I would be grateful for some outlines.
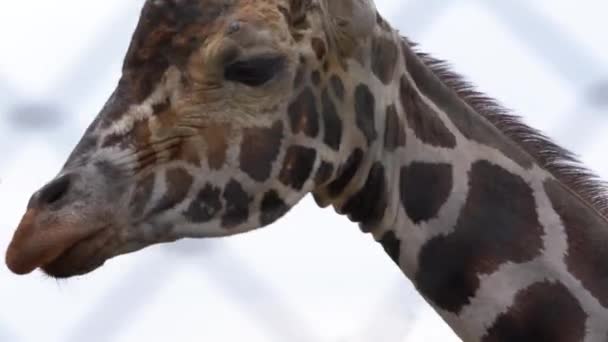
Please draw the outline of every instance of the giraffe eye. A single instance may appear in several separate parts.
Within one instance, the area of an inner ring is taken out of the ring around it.
[[[249,86],[254,87],[260,86],[266,83],[276,76],[280,71],[284,69],[286,62],[286,58],[283,56],[262,56],[245,60],[233,62],[227,66],[224,72],[224,76],[226,80],[242,83]]]

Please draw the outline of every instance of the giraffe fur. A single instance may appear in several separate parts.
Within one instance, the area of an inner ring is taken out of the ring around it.
[[[5,262],[14,273],[25,274],[37,268],[59,279],[92,272],[110,258],[156,244],[186,238],[222,237],[246,232],[275,223],[310,192],[321,207],[331,206],[369,232],[426,299],[465,342],[525,341],[598,342],[608,339],[608,229],[605,187],[588,171],[578,165],[572,155],[521,122],[450,71],[444,63],[421,52],[378,14],[371,0],[147,0],[123,65],[123,74],[116,89],[54,180],[35,193],[8,249]]]

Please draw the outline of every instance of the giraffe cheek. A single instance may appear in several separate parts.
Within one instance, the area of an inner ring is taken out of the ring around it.
[[[283,137],[283,123],[278,121],[268,128],[246,128],[243,133],[243,139],[241,144],[239,160],[240,169],[255,181],[262,182],[266,180],[271,176],[273,164],[279,155],[281,144]]]

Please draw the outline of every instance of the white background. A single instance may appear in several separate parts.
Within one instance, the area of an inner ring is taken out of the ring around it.
[[[320,210],[308,198],[275,226],[243,236],[211,241],[188,241],[153,248],[111,260],[104,267],[87,276],[66,281],[50,280],[39,273],[17,278],[0,264],[0,341],[75,341],[280,341],[457,341],[449,329],[428,307],[378,245],[345,219],[328,210]],[[581,155],[586,164],[608,179],[605,135],[608,123],[608,38],[605,17],[608,7],[605,0],[461,0],[375,1],[384,15],[425,50],[450,61],[457,70],[524,117],[533,126],[541,129]],[[111,92],[119,76],[120,64],[137,20],[142,1],[19,0],[0,4],[0,249],[4,250],[32,192],[55,175],[70,151]]]

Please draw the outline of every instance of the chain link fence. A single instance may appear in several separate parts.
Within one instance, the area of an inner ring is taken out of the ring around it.
[[[16,277],[0,266],[0,342],[48,341],[74,342],[87,341],[277,341],[327,342],[384,341],[458,341],[370,237],[360,233],[355,225],[327,210],[318,209],[308,198],[275,226],[254,233],[222,240],[190,241],[155,247],[113,260],[95,273],[75,280],[54,282],[39,275]],[[466,75],[483,90],[510,106],[530,124],[541,129],[567,147],[579,153],[586,164],[608,179],[604,133],[608,127],[608,37],[603,14],[608,13],[608,4],[601,0],[460,0],[376,0],[379,10],[423,49],[451,62],[456,70]],[[119,75],[120,65],[143,1],[109,0],[99,3],[59,0],[52,2],[26,0],[4,4],[0,18],[0,39],[3,43],[0,66],[0,246],[6,247],[30,194],[57,172],[68,154],[112,90]]]

